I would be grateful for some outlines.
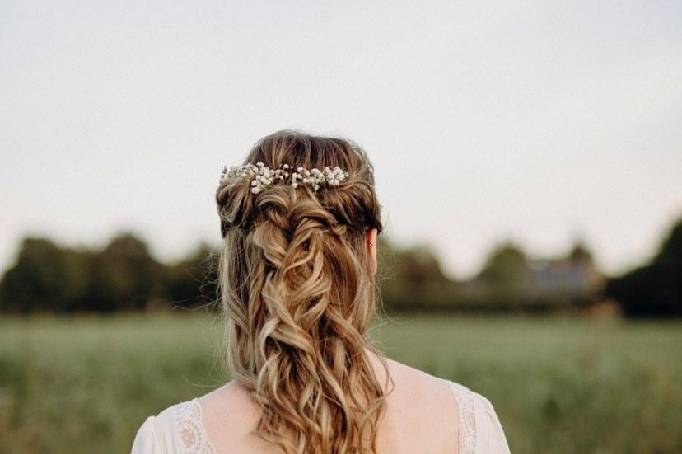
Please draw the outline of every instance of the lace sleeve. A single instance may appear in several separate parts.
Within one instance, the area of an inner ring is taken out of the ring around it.
[[[202,418],[202,408],[197,398],[176,404],[165,409],[157,415],[149,416],[139,428],[133,443],[131,454],[215,454],[215,450],[210,443],[204,428]]]
[[[131,449],[131,454],[158,454],[165,453],[166,449],[161,438],[158,435],[156,429],[156,416],[149,416],[139,428],[134,439],[132,448]]]
[[[196,398],[192,400],[180,403],[173,407],[175,416],[176,426],[176,431],[179,437],[183,452],[190,454],[215,454],[215,450],[208,438],[203,424],[202,409],[201,405]]]
[[[455,382],[449,382],[457,402],[459,414],[459,454],[476,454],[476,420],[475,415],[473,393],[467,388]]]
[[[510,454],[508,443],[500,422],[491,402],[485,397],[477,393],[473,393],[474,396],[477,427],[477,446],[476,453],[495,454]]]
[[[511,454],[501,425],[492,405],[488,399],[464,386],[454,382],[449,382],[459,407],[459,454]]]

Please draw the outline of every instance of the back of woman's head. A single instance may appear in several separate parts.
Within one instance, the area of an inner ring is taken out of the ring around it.
[[[375,227],[381,233],[380,207],[376,196],[372,166],[365,152],[351,141],[342,138],[314,136],[294,131],[281,131],[259,139],[244,161],[273,169],[319,169],[339,167],[348,174],[339,184],[317,188],[302,184],[297,187],[284,177],[261,190],[254,190],[253,179],[243,176],[222,179],[217,191],[217,202],[222,224],[224,248],[220,262],[220,282],[228,332],[228,361],[232,376],[249,390],[263,410],[256,432],[288,453],[314,453],[375,452],[377,424],[385,405],[384,394],[366,350],[374,350],[365,335],[375,311],[377,295],[371,257],[366,243],[367,231]]]

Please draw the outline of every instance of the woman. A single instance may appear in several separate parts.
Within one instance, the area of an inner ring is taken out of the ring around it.
[[[393,453],[503,454],[510,452],[494,408],[487,399],[461,385],[428,374],[384,357],[365,337],[376,306],[376,239],[382,228],[372,166],[365,152],[352,142],[341,138],[313,136],[293,131],[281,131],[259,140],[242,165],[225,170],[216,194],[224,245],[219,268],[222,301],[227,321],[228,363],[233,379],[225,385],[201,397],[174,405],[147,419],[139,429],[132,448],[133,454],[166,453]]]

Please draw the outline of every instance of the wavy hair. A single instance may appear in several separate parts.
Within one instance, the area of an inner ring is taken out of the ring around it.
[[[378,294],[375,278],[370,271],[370,258],[366,245],[366,232],[373,227],[381,232],[380,206],[376,197],[373,167],[365,151],[346,138],[315,136],[285,129],[260,139],[251,150],[243,164],[261,161],[272,169],[286,163],[292,167],[318,168],[339,166],[349,172],[349,177],[341,185],[313,191],[307,186],[293,187],[289,184],[275,184],[258,194],[251,193],[248,178],[220,182],[216,196],[224,244],[219,263],[219,280],[222,302],[227,322],[227,360],[232,377],[248,389],[262,411],[255,433],[288,453],[376,453],[377,425],[385,409],[386,391],[382,390],[367,352],[378,352],[366,335],[376,309]],[[386,373],[387,383],[393,383],[382,355],[377,355]]]

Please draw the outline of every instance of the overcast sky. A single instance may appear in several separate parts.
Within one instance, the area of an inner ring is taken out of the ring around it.
[[[39,232],[68,243],[101,244],[116,231],[130,227],[148,239],[158,257],[172,260],[191,250],[200,241],[220,238],[213,196],[222,165],[237,165],[257,138],[284,127],[347,135],[365,147],[375,165],[387,236],[401,243],[426,242],[441,254],[447,272],[463,277],[477,271],[491,247],[502,238],[514,238],[532,254],[564,253],[578,235],[594,250],[598,266],[613,274],[649,258],[674,217],[682,215],[682,1],[576,1],[310,2],[28,1],[0,0],[0,269],[9,265],[22,235]]]

